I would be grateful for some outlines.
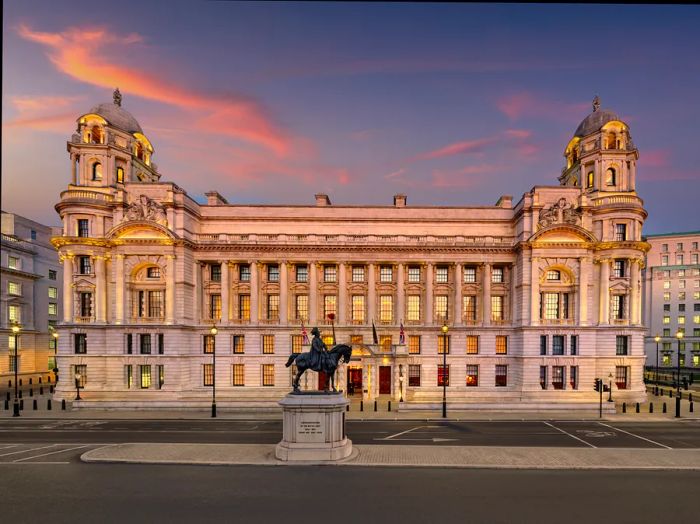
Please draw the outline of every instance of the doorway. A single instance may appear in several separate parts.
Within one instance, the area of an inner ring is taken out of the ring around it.
[[[379,366],[379,394],[391,394],[391,366]]]
[[[362,368],[347,368],[347,391],[348,395],[353,395],[357,393],[361,395],[362,393]]]

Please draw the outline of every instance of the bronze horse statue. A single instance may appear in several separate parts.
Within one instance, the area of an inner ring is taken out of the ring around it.
[[[328,376],[330,380],[326,382],[326,392],[330,389],[335,390],[334,375],[341,359],[346,363],[350,361],[352,349],[349,345],[343,344],[338,344],[326,353],[324,358],[322,358],[318,366],[311,366],[311,353],[307,352],[291,354],[285,366],[288,367],[294,363],[297,367],[297,374],[293,381],[293,391],[299,392],[299,381],[304,372],[311,368],[312,371],[323,372]]]

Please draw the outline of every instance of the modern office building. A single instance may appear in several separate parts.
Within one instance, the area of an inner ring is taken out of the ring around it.
[[[100,104],[78,118],[78,130],[67,143],[72,176],[56,207],[63,223],[63,235],[53,239],[64,266],[64,318],[60,325],[59,366],[77,375],[83,405],[163,407],[205,406],[211,400],[214,383],[218,405],[269,408],[290,390],[292,369],[284,367],[290,353],[305,350],[304,332],[318,325],[325,340],[349,343],[355,348],[351,362],[340,367],[336,381],[343,390],[365,400],[384,398],[398,401],[402,409],[437,407],[445,384],[450,407],[494,409],[591,408],[597,401],[594,379],[612,383],[615,399],[643,400],[644,333],[641,315],[641,265],[648,245],[641,240],[646,211],[635,189],[637,152],[626,124],[594,101],[593,111],[581,122],[564,151],[566,165],[554,185],[534,187],[517,201],[503,195],[495,205],[474,207],[410,206],[405,195],[396,195],[390,205],[334,206],[327,195],[317,194],[313,205],[232,205],[215,190],[200,204],[175,183],[164,181],[152,159],[155,150],[136,119],[122,107],[118,90],[112,102]],[[74,398],[72,383],[59,382],[58,397]],[[307,372],[305,388],[316,388],[325,379]]]
[[[644,273],[644,298],[643,303],[644,323],[648,328],[645,344],[648,366],[659,367],[665,371],[677,369],[678,357],[680,353],[680,364],[684,371],[700,370],[700,231],[647,235],[644,239],[652,246],[648,253]]]
[[[61,296],[63,292],[62,269],[56,250],[51,243],[51,238],[62,233],[61,229],[49,227],[12,213],[1,212],[1,220],[0,301],[0,355],[0,379],[3,388],[14,382],[15,370],[15,351],[17,351],[17,375],[26,385],[31,377],[35,384],[41,376],[44,382],[50,378],[55,381],[56,333],[55,327],[62,314]]]

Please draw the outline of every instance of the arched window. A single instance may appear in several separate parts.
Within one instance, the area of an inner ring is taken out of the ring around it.
[[[135,147],[135,154],[138,159],[143,160],[144,158],[144,149],[141,143],[140,142],[136,142]]]
[[[91,143],[98,144],[102,144],[103,142],[103,133],[100,127],[98,126],[93,126],[90,135],[89,134]]]
[[[92,166],[92,180],[99,181],[103,180],[102,179],[102,167],[100,162],[95,162]]]
[[[617,145],[616,133],[610,133],[607,135],[606,144],[606,149],[615,149]]]
[[[614,168],[608,168],[606,172],[606,184],[609,186],[616,186],[616,172]]]
[[[549,270],[546,275],[546,279],[549,281],[560,281],[561,279],[561,272],[558,270]]]
[[[573,276],[570,272],[560,269],[551,268],[546,270],[544,274],[540,279],[540,318],[544,324],[564,324],[571,323],[574,317],[575,289],[575,284]]]
[[[592,171],[587,174],[587,183],[586,187],[588,188],[592,188],[594,185],[594,174]]]
[[[116,172],[116,179],[117,183],[123,184],[124,182],[124,169],[121,167],[117,167]]]

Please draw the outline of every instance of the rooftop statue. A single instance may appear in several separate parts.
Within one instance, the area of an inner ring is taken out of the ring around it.
[[[334,374],[342,358],[343,362],[346,363],[350,361],[352,350],[350,346],[343,344],[339,344],[329,350],[321,338],[318,328],[314,327],[311,332],[313,338],[310,352],[299,353],[291,354],[285,366],[288,367],[295,363],[298,370],[297,374],[293,381],[293,388],[294,392],[299,392],[299,385],[300,379],[304,372],[308,370],[319,372],[324,372],[330,379],[326,384],[326,391],[332,390],[335,391]]]

